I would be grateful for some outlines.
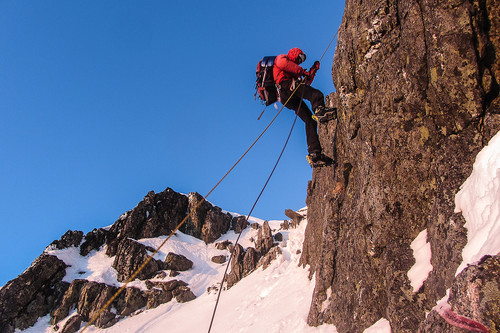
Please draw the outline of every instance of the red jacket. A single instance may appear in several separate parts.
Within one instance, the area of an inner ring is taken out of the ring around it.
[[[294,78],[299,78],[305,74],[306,70],[304,69],[296,63],[298,57],[300,53],[304,53],[298,48],[292,48],[287,55],[282,54],[276,57],[273,68],[273,73],[276,84],[279,84],[284,81],[291,80]]]

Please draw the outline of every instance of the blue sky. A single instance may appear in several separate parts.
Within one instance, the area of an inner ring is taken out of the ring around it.
[[[277,112],[269,106],[259,122],[257,118],[263,108],[254,98],[255,66],[262,56],[286,53],[291,47],[300,47],[309,56],[303,67],[308,67],[322,55],[341,22],[344,1],[198,1],[35,1],[0,1],[0,217],[2,228],[0,235],[0,286],[23,272],[47,245],[70,229],[87,232],[113,223],[122,213],[135,207],[150,190],[159,192],[169,187],[184,194],[195,190],[204,196],[256,138]],[[294,118],[293,112],[285,109],[268,132],[233,172],[208,199],[228,211],[247,214],[272,168],[285,140]],[[299,119],[281,163],[252,215],[265,219],[282,219],[286,208],[297,210],[305,206],[307,183],[313,172],[305,160],[306,150],[304,125]],[[335,42],[326,54],[313,85],[327,94],[335,90],[330,76]]]

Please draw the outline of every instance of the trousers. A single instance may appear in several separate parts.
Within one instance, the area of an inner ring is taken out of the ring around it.
[[[312,117],[313,113],[306,104],[302,99],[308,100],[311,104],[313,110],[321,106],[325,105],[323,92],[308,85],[303,84],[299,86],[293,95],[292,94],[293,90],[291,90],[292,81],[285,81],[280,83],[279,88],[281,102],[289,109],[294,110],[297,115],[305,124],[306,136],[308,152],[309,154],[316,153],[321,153],[322,151],[317,131],[317,123]]]

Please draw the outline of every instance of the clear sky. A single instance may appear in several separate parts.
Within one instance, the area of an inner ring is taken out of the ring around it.
[[[78,1],[56,0],[2,0],[0,4],[0,212],[0,286],[23,272],[47,245],[70,229],[86,231],[112,224],[123,213],[135,207],[150,190],[159,192],[168,187],[183,193],[197,191],[204,196],[256,138],[277,112],[269,106],[261,120],[256,120],[263,108],[254,98],[255,70],[258,60],[264,56],[285,53],[292,47],[300,47],[309,56],[303,66],[308,67],[321,56],[341,23],[344,1],[216,1],[96,0]],[[268,132],[233,172],[208,199],[225,210],[247,214],[266,180],[283,145],[294,118],[293,111],[285,109]],[[253,214],[261,219],[284,219],[284,209],[299,209],[305,206],[307,183],[313,172],[305,160],[306,152],[304,124],[299,120],[280,164]],[[335,46],[335,41],[324,57],[313,85],[327,94],[335,90],[330,75]]]

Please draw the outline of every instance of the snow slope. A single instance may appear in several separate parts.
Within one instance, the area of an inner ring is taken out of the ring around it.
[[[309,327],[306,322],[315,281],[308,279],[308,269],[298,266],[307,221],[305,219],[297,229],[280,230],[284,240],[279,243],[283,254],[264,271],[261,267],[228,290],[223,291],[211,332],[336,332],[333,325],[324,325],[318,328]],[[123,320],[108,329],[100,329],[90,326],[85,332],[164,332],[167,327],[169,332],[202,332],[208,330],[217,296],[215,292],[208,293],[207,288],[219,284],[226,266],[211,262],[213,256],[224,254],[229,256],[228,250],[217,250],[213,244],[206,244],[201,240],[178,232],[176,236],[169,240],[156,256],[157,259],[164,259],[168,252],[182,254],[194,262],[193,268],[175,277],[188,283],[197,298],[190,302],[181,304],[174,300],[155,309],[147,310]],[[47,249],[47,253],[55,255],[69,265],[65,281],[81,278],[116,286],[122,285],[117,280],[117,273],[111,266],[113,259],[106,256],[104,249],[91,252],[87,257],[81,257],[76,247],[61,250]],[[49,323],[50,318],[47,316],[40,319],[35,326],[24,331],[25,333],[56,332]],[[239,243],[244,247],[253,246],[252,238],[257,239],[257,230],[248,227],[243,233]],[[163,241],[164,237],[141,239],[140,243],[156,248]],[[283,221],[269,221],[270,226],[274,233],[278,232]],[[231,231],[217,241],[229,240],[235,242],[237,235]],[[135,279],[129,286],[146,288],[144,282]],[[250,217],[249,222],[263,224],[263,220]],[[65,324],[62,320],[60,327]]]
[[[303,221],[297,229],[282,231],[284,239],[280,244],[283,254],[264,271],[261,267],[228,290],[223,291],[211,332],[328,332],[333,333],[337,331],[333,325],[324,325],[316,328],[308,326],[306,322],[315,282],[308,279],[308,270],[298,266],[307,221]],[[222,254],[230,255],[226,250],[222,251],[195,238],[179,233],[172,238],[157,255],[162,260],[169,251],[184,255],[194,262],[194,268],[176,277],[187,282],[197,298],[190,302],[182,304],[173,301],[153,309],[144,311],[125,319],[108,329],[98,329],[92,326],[85,331],[96,333],[107,332],[111,333],[140,332],[155,333],[166,332],[207,332],[217,296],[215,293],[208,293],[207,288],[220,283],[225,266],[211,262],[211,257]],[[457,275],[468,264],[474,263],[486,254],[496,254],[500,252],[500,133],[498,133],[478,155],[472,173],[456,196],[456,211],[464,214],[468,234],[468,243],[463,250],[464,261],[457,271]],[[81,278],[119,286],[114,269],[110,266],[113,259],[106,256],[103,249],[91,252],[87,257],[81,257],[75,247],[62,250],[46,250],[72,266],[67,269],[66,281]],[[432,269],[430,259],[432,254],[426,241],[425,229],[411,245],[417,262],[408,275],[416,291]],[[50,317],[40,318],[36,325],[23,332],[29,333],[55,333],[49,322]],[[369,333],[386,333],[391,331],[388,320],[382,318],[364,332]],[[251,238],[256,238],[257,231],[248,227],[242,234],[241,244],[245,247],[253,246]],[[164,237],[150,239],[141,239],[141,243],[154,247],[160,244]],[[220,238],[234,242],[237,236],[232,231]],[[274,233],[278,231],[281,221],[270,221]],[[129,285],[144,288],[142,281],[134,281]],[[262,224],[263,220],[251,218],[249,222]]]

